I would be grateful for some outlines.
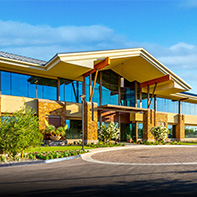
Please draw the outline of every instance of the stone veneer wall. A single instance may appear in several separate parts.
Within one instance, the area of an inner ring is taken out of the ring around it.
[[[163,126],[168,127],[168,115],[164,113],[158,113],[153,110],[147,110],[149,111],[145,111],[143,115],[143,140],[153,141],[154,140],[154,136],[151,134],[150,129],[154,126],[159,126],[159,122],[161,122],[165,124],[165,125]]]
[[[168,127],[168,114],[164,113],[161,113],[155,112],[155,126],[162,126],[158,124],[160,123],[158,122],[164,123],[164,125],[167,129]]]
[[[85,143],[89,144],[90,143],[97,143],[98,141],[98,128],[97,124],[98,120],[97,105],[99,104],[90,102],[85,102],[84,111],[84,137]],[[92,109],[93,106],[93,111]]]
[[[150,130],[154,125],[154,119],[155,117],[154,110],[147,110],[149,111],[145,111],[143,114],[143,140],[152,141],[154,140],[154,136],[151,134]]]
[[[176,138],[177,140],[181,140],[185,138],[185,116],[183,115],[178,114],[178,123],[176,127]]]
[[[63,127],[66,123],[66,104],[63,102],[47,101],[43,101],[38,99],[38,110],[39,124],[39,128],[41,129],[45,129],[45,126],[44,119],[47,118],[48,115],[59,116],[61,117],[61,124]]]

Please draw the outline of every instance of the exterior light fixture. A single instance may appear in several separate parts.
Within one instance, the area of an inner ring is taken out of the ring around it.
[[[121,81],[120,85],[123,89],[124,85],[124,77],[120,77],[122,78],[120,79]],[[124,63],[122,63],[122,76],[123,76],[123,69]]]
[[[121,86],[123,89],[124,85],[124,78],[122,76],[120,80],[121,80]]]

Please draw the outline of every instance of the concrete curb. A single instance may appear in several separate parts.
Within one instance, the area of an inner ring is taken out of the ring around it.
[[[131,149],[135,150],[136,149],[140,149],[157,148],[171,148],[188,147],[197,147],[194,145],[158,145],[154,146],[148,145],[143,145],[135,146],[130,145],[123,147],[119,147],[107,148],[100,150],[94,150],[84,155],[81,155],[81,157],[84,161],[101,164],[118,165],[138,166],[163,166],[180,165],[197,165],[197,162],[185,162],[175,163],[177,162],[171,163],[133,163],[114,162],[100,161],[92,158],[93,155],[99,153],[113,151],[118,150]]]
[[[34,165],[43,164],[52,163],[59,162],[63,161],[70,160],[78,158],[81,158],[81,155],[75,155],[77,156],[73,156],[61,158],[46,160],[39,160],[33,161],[21,162],[5,163],[0,164],[0,168],[7,167],[12,167],[23,166]],[[83,153],[86,154],[88,153]]]

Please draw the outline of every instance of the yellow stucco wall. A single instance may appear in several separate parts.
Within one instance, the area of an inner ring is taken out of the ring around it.
[[[76,103],[66,102],[66,116],[68,117],[77,118],[81,118],[82,116],[82,105],[80,103]]]
[[[185,115],[185,124],[188,125],[186,124],[191,125],[197,125],[197,116],[193,115]]]
[[[4,113],[6,112],[10,113],[14,112],[24,106],[25,103],[26,105],[31,107],[32,109],[36,111],[37,114],[37,100],[35,99],[24,97],[15,96],[1,95],[1,112]]]

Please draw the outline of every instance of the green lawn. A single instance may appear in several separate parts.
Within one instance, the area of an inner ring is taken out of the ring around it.
[[[181,142],[181,145],[197,145],[197,142]]]
[[[30,148],[25,151],[26,153],[33,152],[38,152],[51,151],[55,151],[59,150],[57,151],[66,150],[81,150],[82,148],[82,146],[52,146],[50,147],[44,147]],[[92,149],[92,147],[85,146],[84,148],[87,149]]]

